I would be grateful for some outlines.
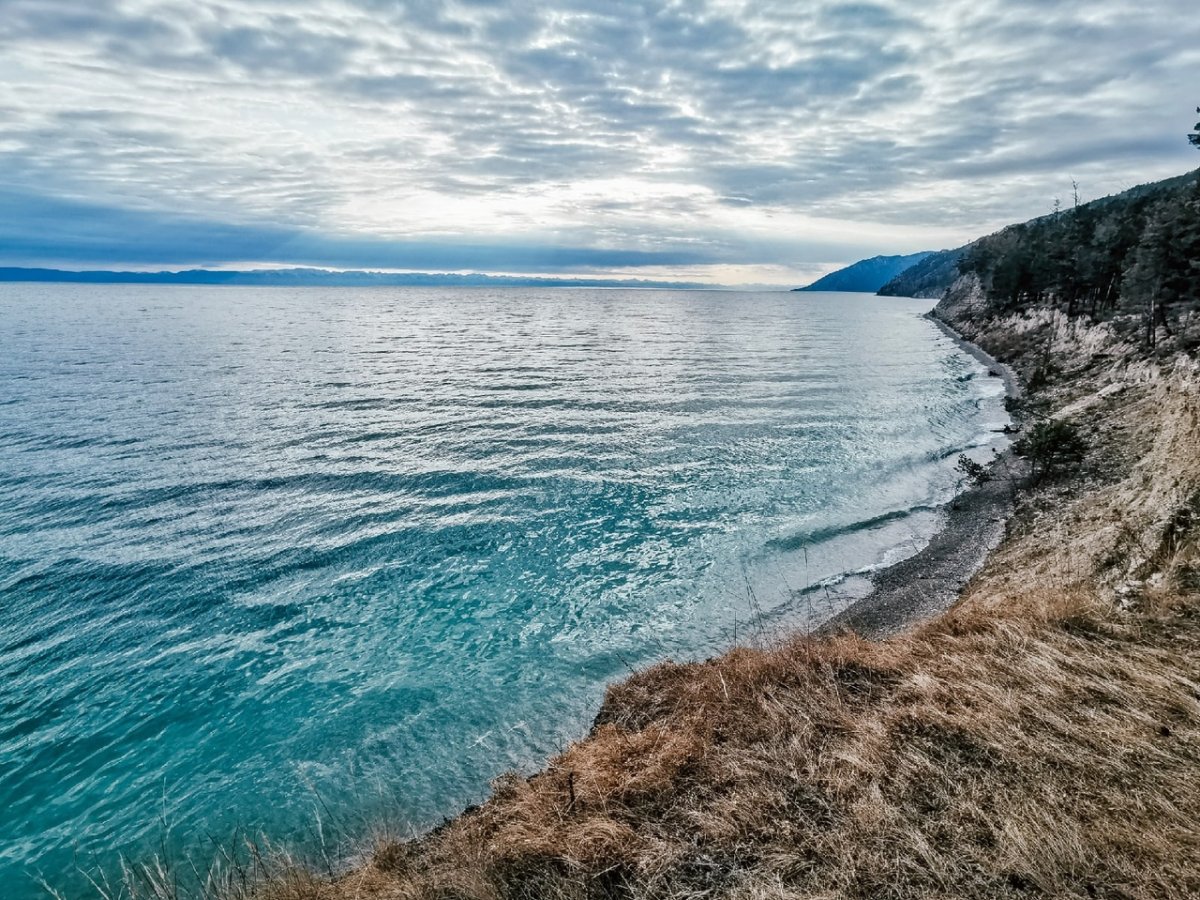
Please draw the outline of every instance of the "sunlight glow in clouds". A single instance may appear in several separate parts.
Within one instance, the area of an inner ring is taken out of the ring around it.
[[[405,2],[386,0],[0,0],[0,265],[233,265],[248,261],[357,267],[576,272],[795,283],[863,255],[951,246],[1002,224],[1045,212],[1078,179],[1087,198],[1184,171],[1198,163],[1183,137],[1200,94],[1200,25],[1191,0],[1041,3],[1006,0],[878,3],[620,0]]]

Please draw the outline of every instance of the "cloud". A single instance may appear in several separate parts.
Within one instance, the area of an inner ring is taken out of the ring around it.
[[[206,48],[213,60],[230,63],[253,75],[276,74],[293,75],[309,79],[317,79],[341,72],[346,69],[353,54],[362,49],[364,43],[352,35],[314,32],[304,27],[301,21],[291,16],[278,16],[259,26],[210,27],[202,31]]]
[[[341,0],[0,0],[0,186],[28,200],[77,202],[176,223],[177,218],[294,235],[275,249],[321,234],[347,254],[345,241],[426,247],[478,247],[568,247],[615,253],[612,266],[662,266],[664,247],[689,265],[761,265],[776,273],[841,262],[859,247],[890,253],[941,246],[1046,210],[1074,176],[1092,197],[1196,165],[1184,138],[1200,60],[1200,22],[1181,0],[1044,4],[1017,0],[959,0],[923,7],[899,1],[713,0],[684,4],[631,0],[385,2]],[[189,254],[216,260],[233,244],[215,241]],[[595,268],[574,252],[549,256]],[[186,249],[172,238],[159,255]]]

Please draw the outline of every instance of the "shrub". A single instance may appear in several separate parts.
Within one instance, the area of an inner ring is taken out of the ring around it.
[[[1014,444],[1014,451],[1030,460],[1035,478],[1060,477],[1075,472],[1086,456],[1087,444],[1076,426],[1064,421],[1050,420],[1035,424],[1025,436]]]
[[[1046,363],[1035,369],[1028,379],[1027,386],[1029,392],[1035,393],[1049,385],[1057,376],[1061,374],[1059,367],[1052,363]]]
[[[971,459],[965,455],[960,455],[955,469],[975,485],[980,485],[991,480],[993,476],[991,472],[986,466]]]

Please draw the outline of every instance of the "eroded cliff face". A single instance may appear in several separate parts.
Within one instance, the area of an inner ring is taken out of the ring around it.
[[[1047,583],[1095,591],[1108,598],[1170,584],[1180,589],[1196,583],[1200,532],[1200,374],[1194,361],[1179,357],[1166,363],[1102,366],[1089,383],[1073,382],[1070,387],[1052,386],[1041,393],[1059,398],[1038,414],[1075,424],[1088,442],[1089,451],[1077,474],[1062,483],[1042,486],[1026,498],[1005,542],[989,560],[976,584],[978,589],[994,597],[1010,596],[1030,584]]]
[[[1169,334],[1152,349],[1111,322],[1092,322],[1048,305],[1006,312],[989,303],[975,275],[960,277],[935,308],[935,315],[1019,371],[1028,388],[1026,428],[1042,419],[1066,420],[1079,428],[1090,448],[1076,475],[1061,485],[1046,485],[1029,495],[1006,543],[995,553],[978,581],[997,597],[1039,579],[1068,580],[1113,594],[1191,578],[1200,526],[1200,360],[1173,346]]]
[[[1155,380],[1174,370],[1187,371],[1197,358],[1181,346],[1178,334],[1162,333],[1154,348],[1147,347],[1131,317],[1094,321],[1083,315],[1070,316],[1061,308],[1050,304],[1029,306],[1013,311],[988,299],[975,274],[959,277],[934,309],[933,314],[999,359],[1013,366],[1031,390],[1043,393],[1043,403],[1063,403],[1073,396],[1098,391],[1112,384]]]

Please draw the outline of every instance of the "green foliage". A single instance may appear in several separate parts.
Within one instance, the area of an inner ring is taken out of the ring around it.
[[[975,485],[980,485],[991,480],[993,476],[988,468],[964,455],[960,455],[955,469]]]
[[[1014,444],[1014,451],[1030,460],[1036,478],[1054,478],[1070,474],[1077,470],[1087,454],[1088,445],[1076,426],[1064,421],[1049,420],[1035,424],[1025,436]]]
[[[1187,136],[1193,146],[1200,148],[1200,121],[1194,126],[1195,131]],[[1196,113],[1200,114],[1200,107],[1197,107]]]

